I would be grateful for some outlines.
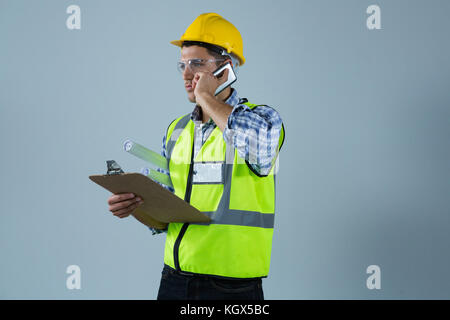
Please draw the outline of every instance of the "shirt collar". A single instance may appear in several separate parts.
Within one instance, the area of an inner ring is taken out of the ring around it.
[[[240,99],[235,88],[231,88],[232,92],[225,102],[223,103],[225,103],[232,106],[233,107],[237,104],[239,103]],[[202,117],[203,117],[201,108],[196,104],[194,109],[191,114],[191,120],[194,121],[202,121]],[[211,117],[205,124],[209,124],[214,123],[214,122]]]

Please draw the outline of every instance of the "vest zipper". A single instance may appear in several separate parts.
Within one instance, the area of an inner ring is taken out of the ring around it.
[[[179,247],[182,239],[189,225],[189,223],[184,223],[180,231],[174,244],[174,250],[173,248],[174,256],[174,262],[175,268],[177,271],[181,271],[181,270],[179,262]],[[186,188],[185,196],[184,200],[190,204],[190,200],[192,188],[192,173],[193,169],[194,151],[194,147],[195,141],[193,141],[191,155],[191,160],[189,170],[187,183]]]

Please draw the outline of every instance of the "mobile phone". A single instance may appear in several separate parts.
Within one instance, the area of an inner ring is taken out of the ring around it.
[[[213,72],[214,77],[220,78],[220,74],[226,69],[228,69],[228,79],[222,84],[218,87],[215,93],[215,97],[216,96],[226,88],[236,81],[237,79],[236,75],[232,67],[230,62],[229,62],[222,66],[221,66]]]

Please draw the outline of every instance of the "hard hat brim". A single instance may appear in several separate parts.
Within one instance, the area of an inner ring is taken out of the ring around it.
[[[184,41],[180,40],[172,40],[174,41],[170,41],[170,43],[179,47],[183,46],[182,45],[182,42]]]
[[[170,41],[170,43],[181,48],[184,41],[195,41],[206,42],[202,40],[204,39],[179,39],[181,40],[176,40]],[[242,66],[245,62],[245,58],[243,56],[239,55],[237,55],[240,61],[240,66]]]

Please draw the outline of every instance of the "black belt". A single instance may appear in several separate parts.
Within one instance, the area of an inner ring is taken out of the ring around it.
[[[166,264],[164,264],[164,269],[168,271],[170,275],[171,274],[174,274],[186,277],[187,277],[210,278],[228,280],[233,281],[233,280],[244,281],[258,281],[258,282],[262,281],[262,277],[250,278],[241,278],[227,277],[214,275],[206,274],[202,274],[189,272],[185,272],[180,270],[177,270],[173,268]]]

